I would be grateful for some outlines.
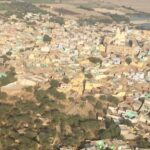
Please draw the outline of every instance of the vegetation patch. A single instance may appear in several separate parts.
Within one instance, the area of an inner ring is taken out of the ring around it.
[[[87,25],[95,25],[97,23],[104,23],[108,24],[112,23],[112,20],[107,18],[104,18],[96,16],[92,16],[88,18],[81,18],[78,20],[78,24],[82,26],[86,24]]]
[[[0,86],[4,86],[8,84],[16,81],[17,80],[15,76],[16,75],[15,68],[11,67],[9,71],[6,72],[6,75],[8,76],[4,76],[0,78]]]
[[[61,25],[63,25],[65,23],[64,18],[56,16],[53,17],[48,21],[52,22],[57,23]]]
[[[89,11],[94,11],[94,9],[90,7],[82,5],[81,5],[77,8]]]
[[[24,2],[12,2],[10,3],[2,3],[0,6],[0,10],[5,10],[6,12],[5,16],[6,14],[6,16],[10,16],[14,14],[15,15],[19,18],[22,18],[25,14],[29,12],[37,14],[38,13],[42,14],[44,13],[45,15],[46,11],[41,10],[41,9],[30,3]]]
[[[78,15],[80,13],[73,12],[73,11],[62,8],[56,8],[53,10],[63,15]]]

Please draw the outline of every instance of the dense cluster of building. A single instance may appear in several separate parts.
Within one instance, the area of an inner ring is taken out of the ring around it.
[[[38,85],[43,86],[51,79],[55,79],[60,81],[64,78],[68,78],[70,83],[61,83],[57,90],[66,94],[67,98],[73,96],[77,99],[82,96],[92,92],[93,96],[96,97],[111,95],[118,98],[120,104],[116,107],[110,106],[109,105],[105,116],[112,118],[117,123],[118,123],[121,130],[121,135],[127,140],[134,140],[138,134],[150,139],[150,31],[138,30],[134,29],[134,27],[127,27],[127,25],[117,25],[113,24],[106,26],[102,24],[97,24],[93,26],[86,25],[82,26],[78,25],[77,21],[73,20],[66,20],[64,25],[49,21],[51,16],[28,13],[22,20],[15,17],[17,16],[11,16],[7,22],[2,20],[0,22],[0,51],[1,55],[6,55],[11,52],[9,63],[10,65],[15,68],[17,81],[1,87],[1,90],[10,94],[15,90],[25,87]],[[104,141],[91,141],[91,144],[86,145],[85,149],[90,150],[94,150],[101,145],[104,146]],[[133,126],[130,126],[119,124],[122,117],[132,122]],[[5,66],[1,66],[0,78],[7,76]],[[126,142],[121,141],[112,141],[113,145],[117,146],[116,142],[128,147]],[[103,116],[98,116],[99,121],[103,119]],[[111,142],[105,141],[109,146]],[[129,149],[125,147],[120,149]]]

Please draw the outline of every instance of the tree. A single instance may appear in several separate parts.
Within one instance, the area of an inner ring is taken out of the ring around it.
[[[132,63],[132,59],[129,57],[127,57],[126,60],[125,60],[128,65],[131,63]]]
[[[51,42],[51,37],[50,36],[46,34],[45,36],[44,34],[43,41],[46,42]]]
[[[59,87],[60,84],[59,81],[55,80],[51,80],[50,83],[50,84],[52,88],[56,88]]]

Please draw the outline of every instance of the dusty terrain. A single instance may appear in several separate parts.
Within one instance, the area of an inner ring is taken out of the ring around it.
[[[123,5],[129,7],[131,7],[138,10],[145,12],[150,12],[150,1],[148,0],[104,0],[102,1],[109,2],[119,5]]]

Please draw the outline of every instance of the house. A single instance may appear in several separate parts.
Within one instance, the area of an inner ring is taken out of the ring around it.
[[[142,80],[142,81],[146,78],[143,76],[145,76],[144,72],[136,72],[132,77],[133,80],[138,81]]]
[[[45,46],[41,47],[41,52],[47,53],[50,52],[50,46]]]
[[[150,82],[150,72],[149,70],[146,74],[146,78],[145,76],[147,82]]]
[[[122,115],[124,118],[129,120],[133,123],[137,123],[138,121],[137,116],[138,118],[138,116],[137,112],[129,110],[125,110],[127,111],[122,114]]]
[[[23,79],[18,79],[18,83],[23,86],[27,87],[28,86],[36,86],[38,84],[36,82],[26,78],[21,78]]]
[[[127,36],[125,32],[121,32],[119,28],[117,28],[116,33],[116,34],[113,40],[114,40],[114,44],[119,45],[125,45],[126,40],[126,36]]]
[[[116,58],[112,58],[112,64],[117,65],[121,64],[121,59],[118,57],[114,57]]]

